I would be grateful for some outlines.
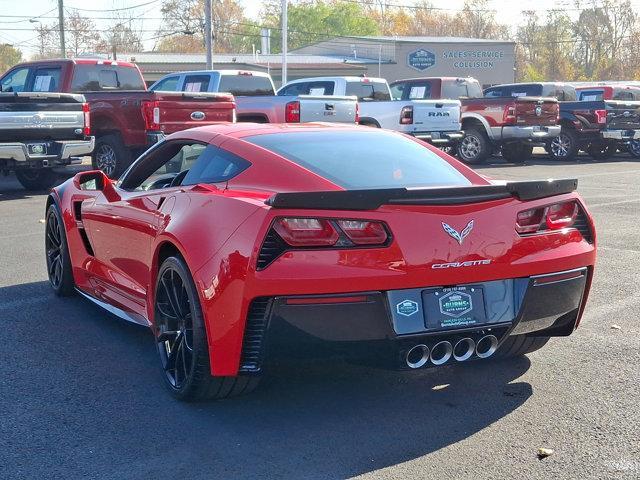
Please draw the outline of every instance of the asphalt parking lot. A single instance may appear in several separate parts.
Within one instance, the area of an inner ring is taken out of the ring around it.
[[[113,479],[180,478],[202,479],[249,478],[338,479],[342,478],[571,479],[640,479],[640,330],[637,311],[640,300],[640,163],[622,155],[608,161],[564,164],[536,158],[523,167],[497,161],[478,170],[495,178],[520,179],[575,177],[597,223],[599,246],[597,272],[583,324],[572,337],[552,340],[545,348],[525,358],[505,363],[481,363],[415,372],[399,373],[354,366],[337,360],[280,362],[272,365],[260,389],[249,396],[216,403],[186,404],[173,400],[164,390],[150,332],[109,315],[82,298],[59,299],[52,294],[46,279],[43,245],[45,195],[25,192],[11,176],[0,180],[0,316],[3,326],[0,347],[0,477],[9,479],[72,478]],[[554,454],[541,461],[535,456],[539,447],[554,449]]]

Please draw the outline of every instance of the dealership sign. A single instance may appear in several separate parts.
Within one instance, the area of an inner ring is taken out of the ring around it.
[[[407,56],[407,65],[419,71],[423,71],[432,66],[436,64],[436,58],[435,54],[424,49],[420,49],[410,52]]]

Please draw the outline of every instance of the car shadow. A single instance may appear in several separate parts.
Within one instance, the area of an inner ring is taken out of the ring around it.
[[[522,406],[532,394],[532,385],[519,379],[531,365],[525,357],[508,362],[490,362],[410,372],[397,372],[352,365],[338,359],[277,361],[271,364],[260,388],[251,395],[217,402],[187,404],[174,400],[164,388],[150,330],[121,321],[80,297],[60,298],[53,295],[46,281],[0,288],[0,315],[7,327],[0,351],[5,371],[1,404],[10,436],[2,454],[7,474],[25,472],[49,478],[71,472],[96,478],[175,478],[177,472],[192,478],[345,478],[409,461],[460,441],[488,427]]]

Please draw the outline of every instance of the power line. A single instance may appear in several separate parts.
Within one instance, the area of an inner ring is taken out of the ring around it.
[[[144,3],[128,7],[117,8],[111,9],[89,9],[77,7],[67,6],[67,8],[80,11],[93,12],[112,12],[130,10],[138,8],[156,3],[162,0],[151,0],[151,1]]]

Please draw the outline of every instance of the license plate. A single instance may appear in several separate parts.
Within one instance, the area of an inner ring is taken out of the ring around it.
[[[487,321],[482,287],[474,286],[461,286],[457,287],[424,290],[422,293],[425,316],[425,325],[427,329],[443,329],[472,327],[483,324]]]
[[[47,144],[43,143],[37,143],[33,144],[28,144],[28,151],[30,155],[46,155],[47,153]]]

